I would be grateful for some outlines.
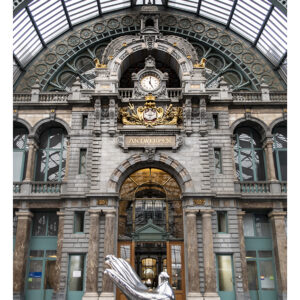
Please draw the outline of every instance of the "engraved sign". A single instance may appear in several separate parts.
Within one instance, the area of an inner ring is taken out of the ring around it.
[[[176,137],[174,136],[125,136],[124,145],[126,148],[133,147],[139,147],[143,148],[144,147],[175,147],[176,143]]]
[[[98,203],[99,207],[101,205],[107,205],[108,203],[109,202],[105,199],[104,201],[104,199],[100,199],[99,201],[98,199]]]
[[[194,199],[194,204],[197,205],[205,205],[206,201],[203,199]]]

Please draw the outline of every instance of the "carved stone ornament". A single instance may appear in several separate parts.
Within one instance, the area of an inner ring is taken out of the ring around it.
[[[127,125],[144,125],[147,127],[151,127],[159,125],[177,125],[182,122],[183,117],[182,112],[182,107],[175,107],[171,104],[165,109],[161,107],[156,107],[156,102],[151,100],[145,102],[144,106],[141,106],[135,109],[134,105],[130,103],[128,107],[120,108],[119,113],[119,120],[122,124]]]
[[[148,161],[152,161],[154,160],[155,150],[157,149],[148,147],[146,148],[145,149],[145,154],[147,155]]]

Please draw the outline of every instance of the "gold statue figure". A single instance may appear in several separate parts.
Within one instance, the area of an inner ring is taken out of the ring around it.
[[[201,63],[198,63],[194,64],[194,68],[199,68],[204,69],[205,68],[205,64],[207,60],[205,60],[207,59],[203,57],[200,62]]]

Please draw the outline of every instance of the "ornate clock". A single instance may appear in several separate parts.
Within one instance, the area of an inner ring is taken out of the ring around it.
[[[159,76],[153,72],[148,72],[144,74],[143,74],[140,80],[140,84],[143,90],[148,91],[146,92],[151,92],[155,91],[159,88],[161,84],[161,80]]]
[[[135,99],[139,99],[149,94],[151,94],[159,98],[167,98],[166,83],[168,79],[168,73],[163,73],[155,67],[155,59],[149,55],[145,60],[145,67],[137,73],[132,73],[132,79],[134,83],[134,90],[132,98]]]

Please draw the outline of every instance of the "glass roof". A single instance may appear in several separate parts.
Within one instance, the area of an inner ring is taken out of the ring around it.
[[[285,80],[286,75],[287,39],[287,17],[273,4],[277,2],[273,0],[158,0],[47,0],[42,0],[26,1],[22,1],[28,3],[15,14],[13,22],[14,74],[14,81],[26,69],[26,65],[50,42],[62,33],[72,29],[73,26],[110,12],[131,7],[135,5],[142,5],[150,3],[160,5],[193,13],[199,16],[216,22],[222,25],[245,38],[255,47],[271,62]]]

